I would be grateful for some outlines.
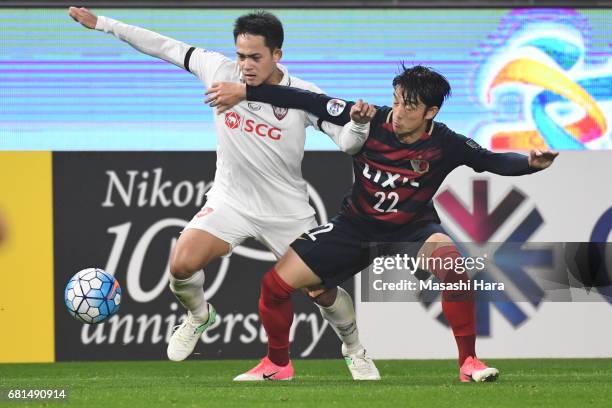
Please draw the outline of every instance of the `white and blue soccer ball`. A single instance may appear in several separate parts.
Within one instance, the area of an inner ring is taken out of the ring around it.
[[[100,323],[108,319],[118,311],[121,300],[121,289],[119,283],[113,276],[101,269],[95,268],[87,268],[76,273],[70,280],[65,289],[65,304],[72,317],[79,321],[89,324],[95,324]]]

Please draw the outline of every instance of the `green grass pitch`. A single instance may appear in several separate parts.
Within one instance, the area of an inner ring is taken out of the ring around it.
[[[8,388],[65,388],[70,393],[66,402],[16,402],[0,401],[0,407],[124,407],[134,408],[145,407],[272,407],[379,407],[411,406],[420,407],[560,407],[612,407],[612,359],[528,359],[524,360],[486,360],[489,364],[500,369],[500,379],[493,383],[463,384],[458,381],[458,371],[454,360],[377,360],[383,379],[378,382],[353,382],[342,360],[295,360],[296,378],[290,382],[233,383],[232,377],[254,366],[255,361],[190,361],[181,363],[163,362],[116,362],[29,364],[0,364],[0,388],[5,393]]]

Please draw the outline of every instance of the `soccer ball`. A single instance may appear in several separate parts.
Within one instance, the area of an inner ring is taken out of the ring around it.
[[[87,268],[76,273],[70,280],[65,289],[65,304],[71,316],[77,320],[87,324],[95,324],[100,323],[106,320],[118,311],[121,299],[121,289],[117,280],[111,275],[101,269],[95,268]]]

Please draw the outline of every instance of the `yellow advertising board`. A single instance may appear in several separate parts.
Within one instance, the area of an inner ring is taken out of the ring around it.
[[[52,152],[0,152],[0,212],[6,224],[7,234],[0,246],[0,362],[54,362],[54,313],[53,290],[53,243],[52,192]]]

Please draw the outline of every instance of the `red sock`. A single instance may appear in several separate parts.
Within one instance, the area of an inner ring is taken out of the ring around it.
[[[471,356],[475,358],[476,354],[475,349],[476,335],[469,335],[465,336],[455,336],[456,343],[458,348],[459,354],[458,362],[460,367],[461,367],[466,359]]]
[[[295,289],[283,281],[274,268],[273,268],[264,275],[261,285],[261,292],[259,302],[259,310],[260,316],[268,337],[268,358],[275,364],[279,366],[286,366],[289,362],[289,333],[293,318],[293,305],[291,299],[291,295]]]
[[[444,290],[442,293],[442,307],[445,318],[451,327],[457,343],[459,358],[458,357],[459,366],[461,366],[467,357],[471,356],[475,357],[476,321],[474,298],[473,290]],[[469,282],[469,277],[466,272],[462,273],[458,273],[454,270],[439,268],[440,262],[433,262],[436,267],[434,273],[440,281],[446,283]],[[433,258],[440,258],[444,260],[451,258],[454,265],[455,259],[462,257],[454,245],[448,245],[434,250],[431,256]]]

